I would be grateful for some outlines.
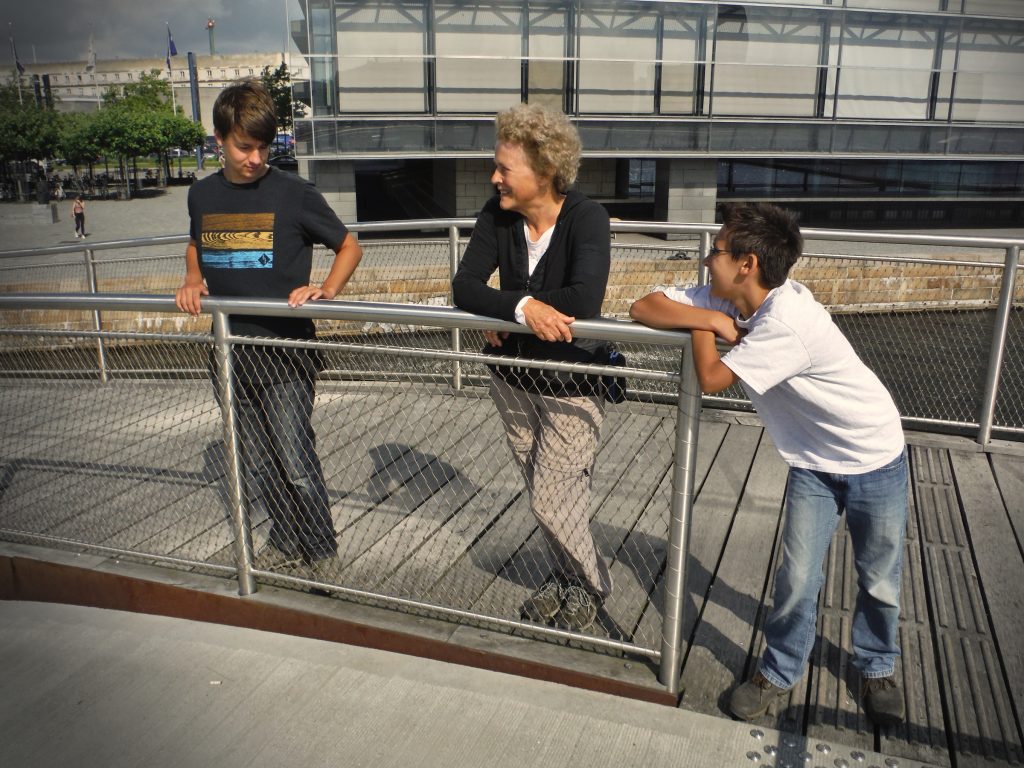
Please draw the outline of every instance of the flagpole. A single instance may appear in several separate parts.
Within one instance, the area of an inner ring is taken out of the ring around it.
[[[171,93],[172,101],[172,113],[176,115],[176,100],[174,90],[174,83],[173,72],[170,66],[168,70],[169,76]]]
[[[173,43],[171,33],[169,27],[169,22],[166,22],[167,36],[167,51],[166,62],[168,67],[168,71],[172,101],[172,111],[176,116],[176,99],[174,91],[174,84],[173,69],[171,63],[172,50],[171,49]],[[177,55],[176,48],[173,55]]]
[[[94,46],[93,32],[90,30],[89,49],[87,56],[86,69],[87,73],[91,74],[94,86],[94,91],[98,110],[102,109],[101,96],[96,73],[96,58]]]
[[[17,88],[19,100],[19,106],[23,106],[22,92],[21,85],[22,67],[18,59],[16,49],[13,32],[13,23],[9,22],[9,36],[12,52],[12,57],[14,61],[17,80]]]

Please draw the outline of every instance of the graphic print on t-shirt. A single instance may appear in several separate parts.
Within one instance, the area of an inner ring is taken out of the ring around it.
[[[239,214],[204,214],[202,218],[202,259],[204,266],[223,269],[268,269],[273,267],[273,247],[274,213],[243,213]]]

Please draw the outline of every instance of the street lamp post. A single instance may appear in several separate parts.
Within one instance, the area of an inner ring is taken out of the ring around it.
[[[209,37],[209,48],[211,57],[215,55],[215,47],[214,36],[215,20],[211,17],[209,17],[206,26]]]

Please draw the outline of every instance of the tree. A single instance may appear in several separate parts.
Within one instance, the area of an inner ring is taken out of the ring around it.
[[[119,86],[114,86],[106,90],[103,99],[105,104],[114,105],[122,105],[141,110],[162,111],[172,112],[172,101],[170,83],[162,79],[160,70],[151,69],[149,73],[143,73],[138,81]]]
[[[25,98],[19,103],[16,84],[10,83],[0,88],[0,160],[27,160],[52,158],[58,142],[59,128],[59,117],[53,109],[45,107],[37,107],[33,98]]]
[[[59,130],[58,147],[60,153],[74,168],[77,174],[78,166],[82,164],[92,165],[102,153],[102,148],[97,131],[97,124],[94,118],[95,113],[67,113],[61,115]]]
[[[264,86],[269,92],[274,103],[279,132],[290,132],[293,124],[293,116],[304,117],[304,109],[302,104],[293,101],[289,70],[283,61],[275,70],[268,65],[261,71],[261,80]]]

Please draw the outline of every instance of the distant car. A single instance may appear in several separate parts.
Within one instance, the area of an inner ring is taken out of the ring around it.
[[[294,173],[298,173],[298,161],[293,155],[287,154],[279,154],[269,159],[268,164],[274,167]]]
[[[183,149],[179,148],[172,148],[168,150],[168,155],[171,157],[189,157],[192,153],[188,150]]]

